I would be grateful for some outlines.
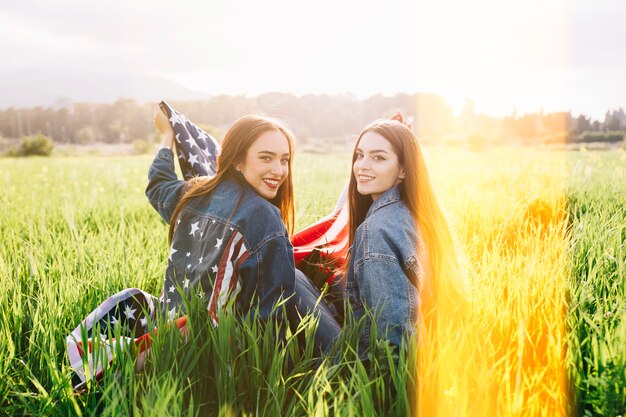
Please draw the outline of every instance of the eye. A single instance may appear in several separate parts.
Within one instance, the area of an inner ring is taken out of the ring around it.
[[[272,159],[268,156],[260,156],[260,159],[266,162],[272,161],[270,160]]]
[[[376,161],[383,161],[386,159],[383,156],[377,155],[372,158]]]
[[[281,160],[281,163],[286,165],[287,164],[289,163],[289,158],[285,158]]]
[[[361,153],[356,153],[356,158],[357,160],[362,159],[363,159],[363,154]]]

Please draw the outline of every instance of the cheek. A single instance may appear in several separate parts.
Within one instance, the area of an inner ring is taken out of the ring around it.
[[[252,167],[251,171],[253,171],[255,172],[253,173],[258,175],[263,172],[263,164],[258,161],[255,161],[249,165]]]
[[[389,162],[385,168],[385,172],[387,177],[391,180],[391,179],[396,180],[399,175],[399,169],[396,163],[394,162]]]

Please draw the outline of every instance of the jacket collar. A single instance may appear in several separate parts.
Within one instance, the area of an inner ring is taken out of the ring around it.
[[[391,204],[400,200],[400,188],[403,184],[397,184],[388,190],[383,193],[377,200],[373,202],[368,211],[366,215],[366,219],[377,210],[387,205]]]

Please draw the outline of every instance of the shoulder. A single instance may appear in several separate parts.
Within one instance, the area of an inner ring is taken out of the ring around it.
[[[258,250],[262,245],[268,241],[278,237],[287,237],[286,229],[281,216],[280,210],[267,200],[260,196],[253,190],[249,187],[236,183],[236,181],[231,181],[220,184],[224,191],[228,189],[236,189],[237,191],[234,198],[235,202],[232,208],[233,210],[230,220],[240,231],[244,237],[251,252]]]
[[[418,241],[418,233],[415,219],[402,201],[397,201],[382,207],[381,207],[365,219],[362,232],[364,239],[366,239],[369,252],[379,252],[384,253],[391,252],[399,260],[406,257],[410,253],[414,251]]]
[[[372,232],[381,232],[379,233],[391,232],[399,230],[411,229],[415,230],[415,220],[408,208],[403,201],[399,200],[381,207],[367,217],[364,222],[367,229]]]

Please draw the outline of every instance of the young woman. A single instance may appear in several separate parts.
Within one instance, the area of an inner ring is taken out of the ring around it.
[[[146,192],[150,202],[166,222],[170,223],[170,254],[160,305],[174,318],[183,310],[183,297],[193,291],[206,300],[208,312],[217,321],[217,310],[231,298],[236,296],[236,306],[244,315],[254,308],[262,319],[268,318],[281,298],[289,298],[287,305],[292,327],[297,327],[299,316],[311,311],[317,315],[320,322],[315,337],[316,352],[327,349],[340,332],[340,328],[325,307],[316,305],[316,297],[307,278],[294,267],[293,249],[289,236],[293,230],[294,206],[292,171],[294,148],[292,134],[274,120],[259,116],[245,116],[238,120],[229,128],[224,137],[216,175],[212,177],[198,177],[188,182],[176,179],[172,149],[174,141],[174,133],[167,117],[159,108],[155,107],[155,125],[162,135],[162,145],[149,171],[149,182]]]
[[[84,345],[83,336],[101,338],[106,354],[101,357],[110,361],[113,340],[108,341],[106,335],[118,326],[126,343],[134,343],[139,350],[138,368],[149,343],[149,323],[153,321],[159,306],[180,330],[186,325],[185,300],[196,294],[203,299],[214,324],[218,326],[218,311],[232,299],[238,312],[244,315],[256,313],[261,320],[267,320],[278,311],[274,305],[284,298],[290,324],[295,330],[304,314],[312,313],[318,317],[319,325],[314,337],[314,352],[318,354],[328,349],[340,332],[340,328],[325,305],[317,303],[318,292],[301,272],[295,269],[293,248],[288,235],[293,231],[294,206],[292,172],[291,167],[294,150],[292,133],[271,119],[258,116],[246,116],[234,122],[225,135],[217,162],[217,173],[211,177],[197,177],[187,181],[177,179],[173,155],[174,132],[167,116],[157,104],[154,110],[154,123],[162,138],[162,145],[149,170],[149,183],[145,192],[151,204],[169,225],[169,257],[161,296],[157,298],[137,288],[125,289],[107,299],[95,310],[66,338],[68,358],[74,371],[74,388],[80,391],[92,376],[100,379],[103,367],[91,354],[91,344]],[[89,364],[89,372],[85,372],[84,361]]]
[[[149,169],[149,183],[145,192],[149,201],[165,221],[169,223],[170,256],[165,276],[161,301],[162,309],[175,318],[184,309],[183,297],[194,292],[206,300],[207,308],[213,319],[217,321],[217,310],[232,297],[237,297],[237,308],[246,314],[252,306],[257,309],[261,319],[269,317],[276,302],[282,297],[289,297],[294,293],[295,277],[293,251],[288,232],[293,229],[294,204],[291,165],[293,154],[293,139],[291,133],[273,120],[258,116],[246,116],[236,121],[226,132],[219,157],[217,174],[212,177],[198,177],[188,181],[178,180],[175,173],[173,148],[174,133],[167,117],[159,107],[154,108],[155,125],[162,135],[162,146]]]
[[[350,251],[346,279],[346,296],[352,308],[354,319],[358,321],[365,316],[365,327],[360,342],[362,348],[368,345],[372,326],[366,311],[371,311],[376,319],[377,337],[388,339],[394,346],[399,346],[416,333],[416,326],[419,313],[431,314],[435,305],[435,298],[442,286],[453,282],[458,274],[458,266],[453,248],[453,242],[447,223],[435,198],[421,151],[414,133],[398,120],[386,120],[373,123],[364,129],[357,140],[352,158],[353,166],[348,189]]]

